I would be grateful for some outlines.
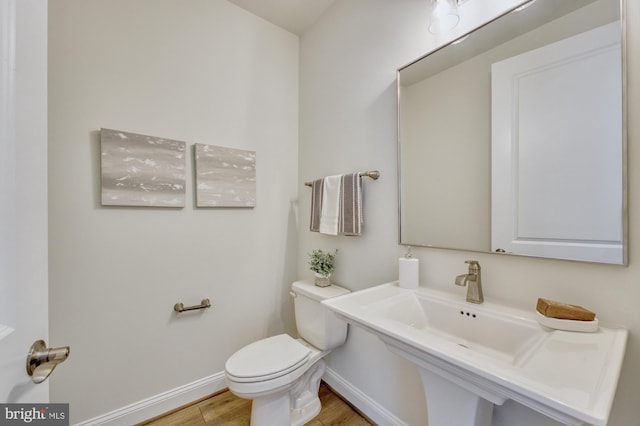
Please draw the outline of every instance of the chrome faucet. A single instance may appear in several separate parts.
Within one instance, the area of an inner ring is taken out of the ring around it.
[[[481,268],[478,261],[473,260],[464,261],[469,264],[468,273],[466,274],[458,275],[455,280],[455,284],[461,286],[467,286],[467,293],[466,300],[469,302],[479,304],[484,302],[481,281]]]

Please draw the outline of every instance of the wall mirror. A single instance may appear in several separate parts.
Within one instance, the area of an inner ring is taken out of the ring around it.
[[[398,70],[398,106],[399,244],[627,265],[626,151],[623,18],[624,0],[533,0]]]

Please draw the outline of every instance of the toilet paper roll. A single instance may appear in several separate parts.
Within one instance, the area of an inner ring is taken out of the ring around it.
[[[405,258],[399,258],[399,285],[401,288],[414,289],[418,289],[419,279],[419,260],[415,258]]]

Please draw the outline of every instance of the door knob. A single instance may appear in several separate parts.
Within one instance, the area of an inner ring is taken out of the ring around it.
[[[70,347],[68,346],[56,348],[47,348],[46,343],[42,340],[37,340],[31,347],[27,356],[27,360],[26,367],[28,375],[32,377],[33,382],[37,384],[44,382],[59,363],[64,362],[70,354]]]

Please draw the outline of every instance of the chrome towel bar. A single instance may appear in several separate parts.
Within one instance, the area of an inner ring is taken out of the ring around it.
[[[374,171],[367,171],[358,173],[360,177],[369,177],[373,179],[373,180],[377,180],[380,176],[380,172],[376,170],[372,170]],[[304,183],[307,186],[312,187],[313,183],[314,182],[308,181]]]
[[[190,306],[185,307],[183,303],[179,302],[174,305],[174,311],[178,312],[178,313],[187,311],[203,309],[210,308],[211,306],[210,300],[207,298],[204,299],[203,298],[200,305],[196,305]]]

